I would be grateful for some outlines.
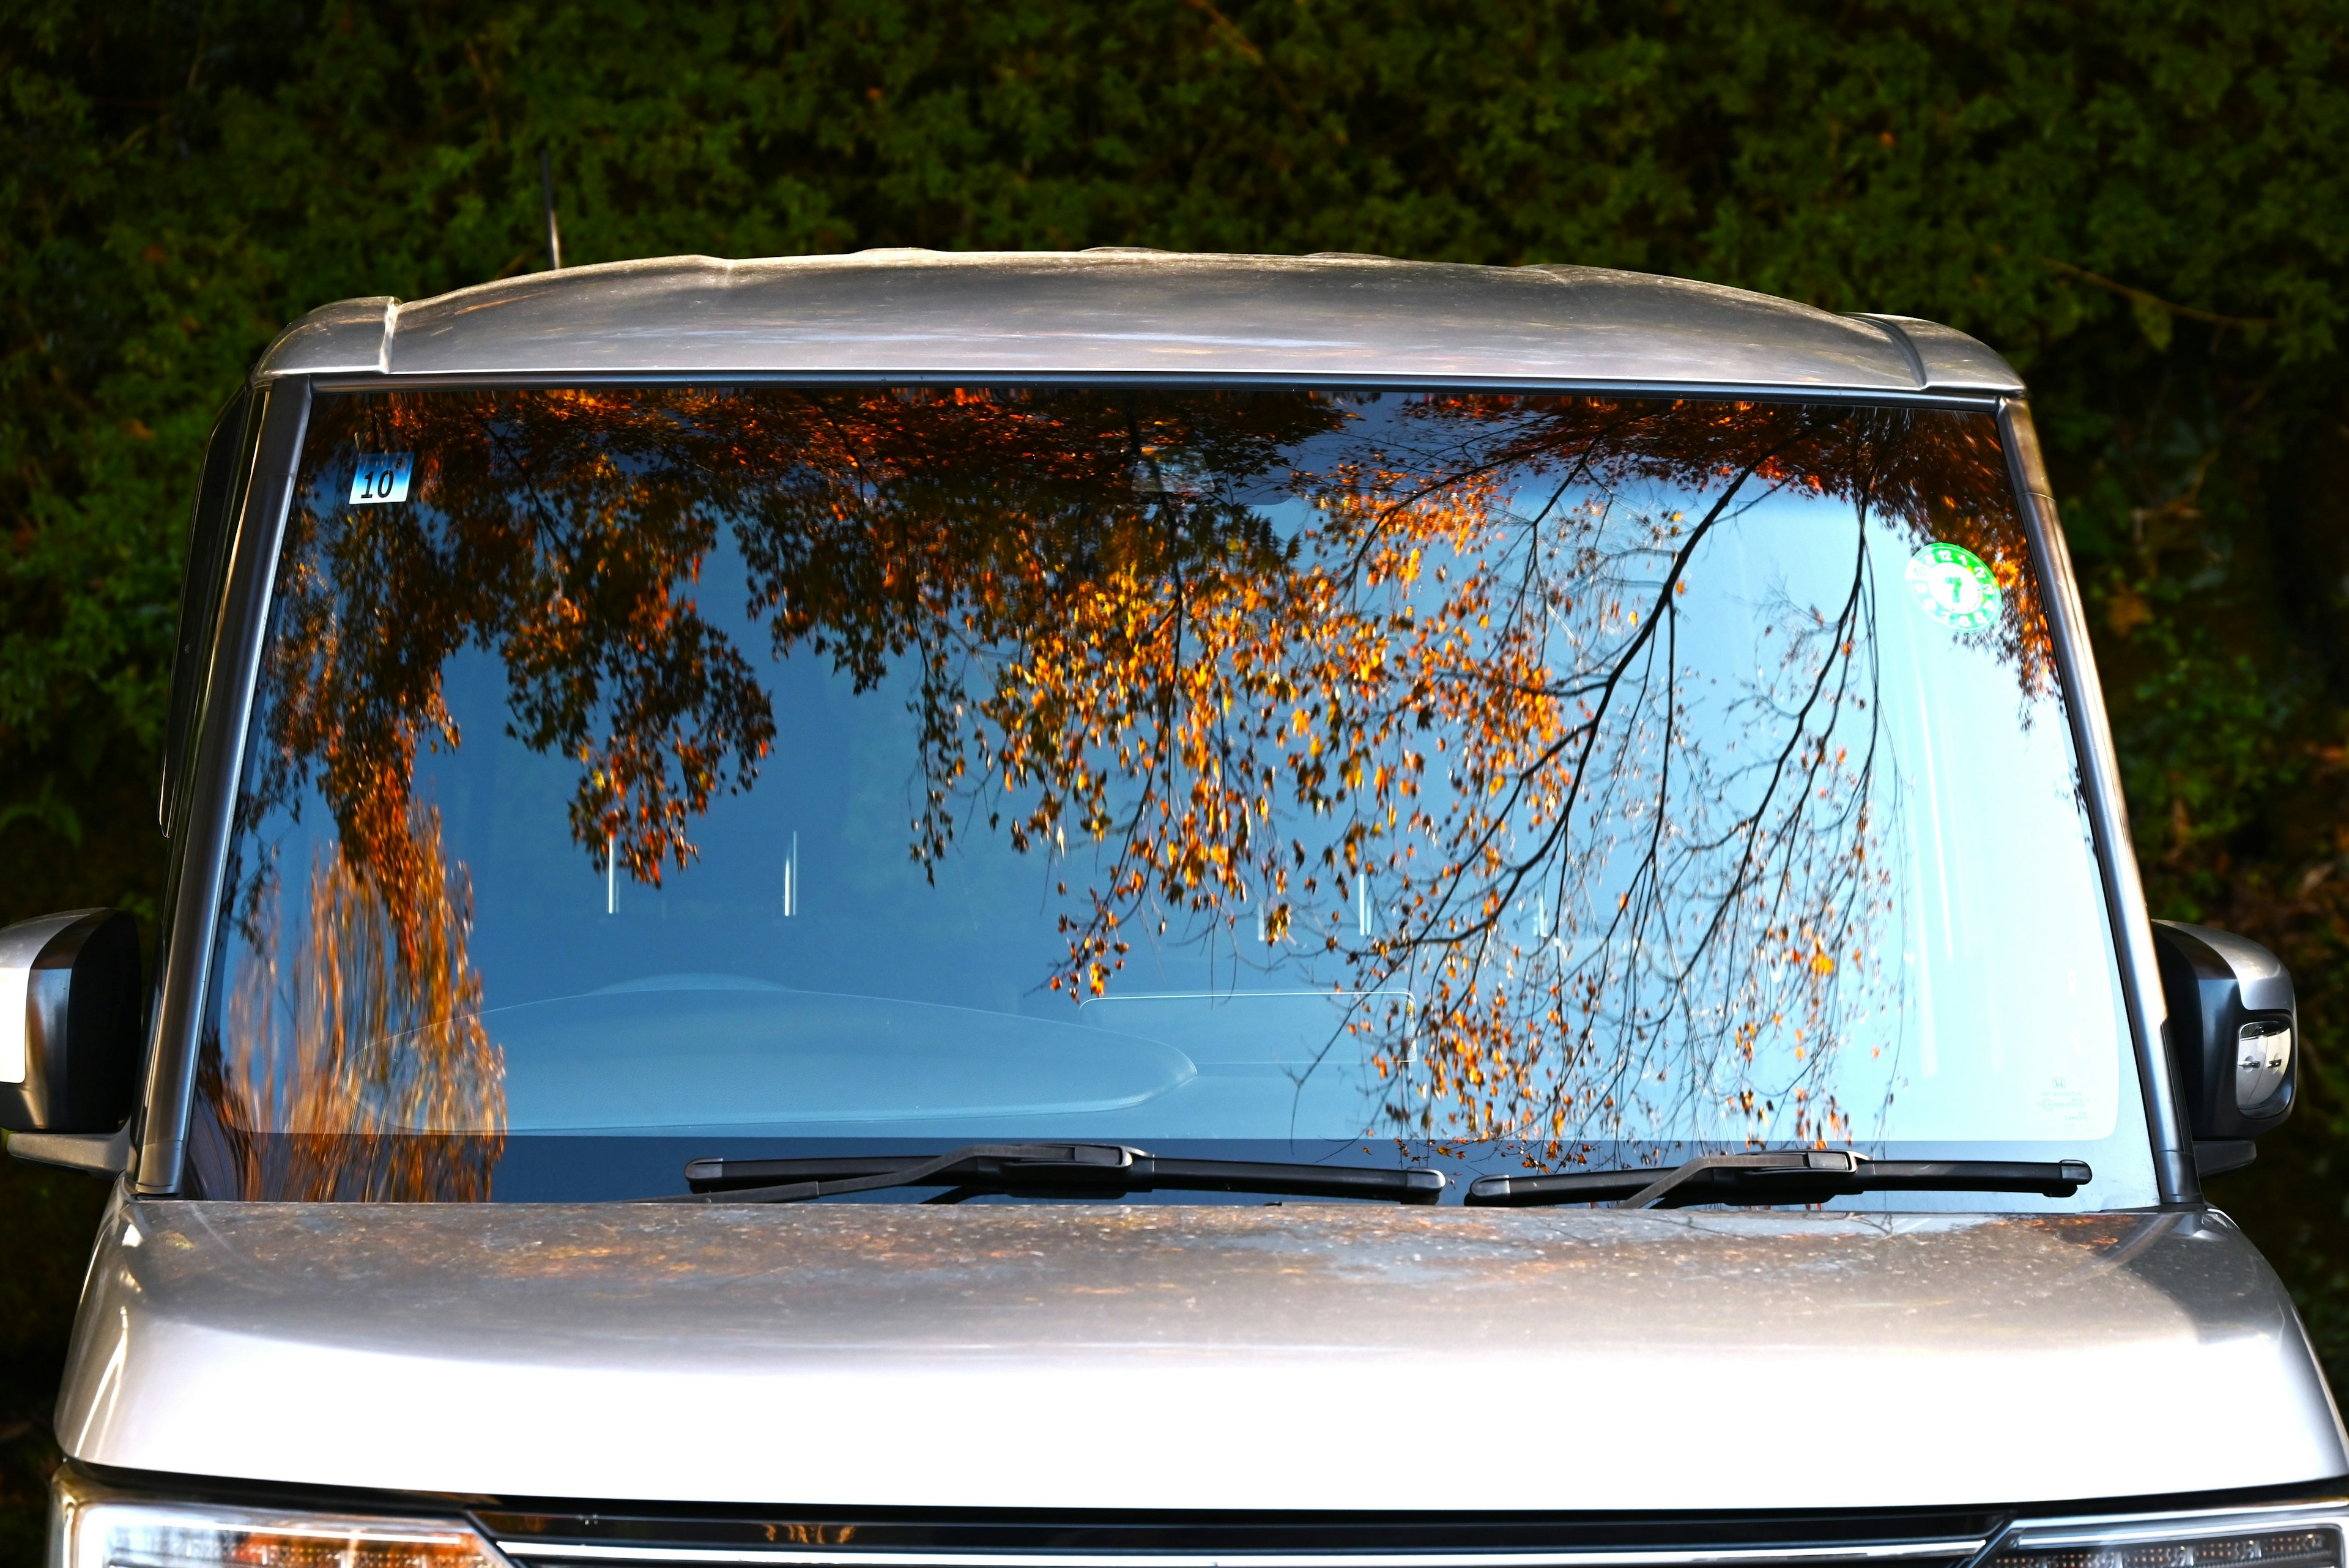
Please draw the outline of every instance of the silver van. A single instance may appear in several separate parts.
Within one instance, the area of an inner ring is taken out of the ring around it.
[[[2251,942],[2147,919],[2078,599],[2020,381],[1998,355],[1951,329],[1619,272],[1112,251],[629,263],[321,308],[284,333],[217,423],[196,502],[160,806],[173,869],[151,981],[127,915],[76,911],[0,932],[0,1116],[12,1154],[113,1178],[58,1408],[52,1568],[1581,1568],[1861,1563],[1936,1568],[2348,1568],[2349,1440],[2286,1293],[2199,1180],[2245,1162],[2293,1104],[2297,1023],[2290,975]]]

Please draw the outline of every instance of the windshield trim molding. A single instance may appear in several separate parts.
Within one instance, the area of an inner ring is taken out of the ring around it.
[[[1880,389],[1849,386],[1614,380],[1401,373],[1331,375],[1280,372],[1045,371],[1020,368],[928,370],[879,368],[868,370],[731,370],[628,372],[606,370],[406,374],[355,371],[319,374],[307,378],[315,395],[449,389],[524,390],[595,387],[757,386],[853,387],[1137,387],[1195,390],[1437,391],[1619,397],[1640,400],[1844,404],[1996,413],[2003,400],[1996,392]],[[274,378],[260,376],[255,385],[271,385]]]
[[[243,766],[282,539],[313,399],[306,379],[290,378],[264,386],[243,503],[234,525],[223,603],[206,676],[201,737],[183,830],[175,844],[171,941],[164,950],[133,1190],[143,1196],[176,1193],[181,1182],[195,1082],[198,1044]]]
[[[2167,1006],[2159,985],[2151,923],[2135,854],[2116,755],[2086,627],[2085,615],[2033,424],[2025,400],[2008,397],[2000,405],[2000,426],[2025,529],[2039,568],[2054,655],[2116,947],[2154,1160],[2157,1190],[2163,1203],[2198,1205],[2204,1202],[2167,1051]]]
[[[1138,386],[1199,388],[1516,392],[1683,401],[1728,401],[1945,409],[1995,414],[2027,542],[2043,578],[2056,665],[2098,851],[2099,872],[2115,932],[2162,1205],[2199,1205],[2202,1200],[2167,1060],[2165,1009],[2155,976],[2151,927],[2129,841],[2127,810],[2078,593],[2026,402],[2019,397],[1786,386],[1618,385],[1464,377],[1063,373],[941,374],[799,372],[604,373],[583,375],[388,374],[256,375],[252,384],[260,399],[234,524],[221,618],[210,657],[199,752],[184,837],[173,845],[172,940],[164,953],[131,1191],[144,1197],[180,1193],[192,1114],[199,1042],[220,923],[224,878],[282,549],[313,407],[319,394],[587,386],[906,386],[979,382],[1012,387]]]

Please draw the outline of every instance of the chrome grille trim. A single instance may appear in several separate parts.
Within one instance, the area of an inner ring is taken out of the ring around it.
[[[2331,1529],[2344,1534],[2344,1548],[2349,1548],[2349,1497],[2341,1501],[2316,1504],[2291,1503],[2112,1515],[2087,1515],[2018,1521],[1996,1543],[1999,1549],[2057,1544],[2085,1540],[2126,1542],[2239,1533],[2268,1533],[2288,1528]]]
[[[1816,1546],[1629,1550],[1468,1551],[1172,1552],[1089,1549],[1009,1552],[862,1549],[843,1545],[751,1548],[691,1547],[496,1539],[498,1551],[529,1568],[568,1563],[740,1565],[843,1568],[1695,1568],[1733,1564],[1939,1563],[1953,1568],[1982,1563],[2001,1552],[2093,1542],[2117,1544],[2302,1529],[2333,1531],[2349,1563],[2349,1497],[2339,1502],[2302,1502],[2019,1520],[1993,1535],[1960,1539]]]
[[[864,1565],[867,1568],[1671,1568],[1675,1565],[1931,1562],[1958,1563],[1990,1543],[1981,1539],[1816,1547],[1586,1551],[1453,1552],[1275,1552],[1178,1553],[1084,1550],[1010,1553],[915,1551],[837,1547],[700,1548],[562,1543],[500,1539],[494,1542],[502,1553],[527,1563],[626,1562],[673,1563]]]

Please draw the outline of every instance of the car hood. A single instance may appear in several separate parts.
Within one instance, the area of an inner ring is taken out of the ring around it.
[[[95,1465],[304,1483],[517,1496],[947,1508],[1615,1511],[1979,1504],[2193,1491],[2321,1479],[2349,1470],[2342,1428],[2286,1295],[2253,1247],[2217,1214],[1981,1216],[1424,1210],[1342,1206],[848,1205],[698,1208],[129,1202],[110,1212],[95,1256],[57,1422],[67,1452]]]

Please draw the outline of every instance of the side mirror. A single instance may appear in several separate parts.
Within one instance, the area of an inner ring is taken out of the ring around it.
[[[2163,987],[2169,1015],[2169,1046],[2184,1091],[2199,1169],[2207,1176],[2249,1165],[2256,1153],[2251,1140],[2282,1125],[2296,1096],[2296,1002],[2291,975],[2275,956],[2259,944],[2220,930],[2158,920],[2153,923]]]
[[[47,916],[0,928],[0,1128],[13,1134],[108,1133],[124,1125],[131,1109],[142,1051],[140,967],[136,923],[122,911],[88,910]]]

